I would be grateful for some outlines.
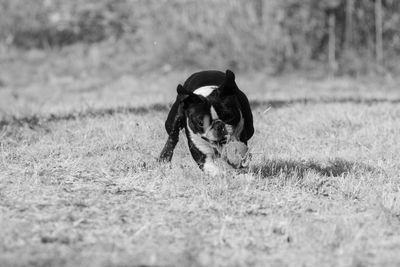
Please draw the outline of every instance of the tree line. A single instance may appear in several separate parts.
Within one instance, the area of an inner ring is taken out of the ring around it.
[[[400,1],[392,0],[315,0],[297,1],[289,0],[281,2],[280,6],[285,14],[283,26],[291,36],[293,49],[302,45],[296,44],[296,35],[309,36],[307,43],[312,47],[310,58],[315,59],[321,57],[326,58],[330,72],[342,71],[351,72],[363,71],[359,68],[373,67],[380,71],[382,67],[395,68],[400,50]],[[298,29],[295,25],[301,25],[302,29]],[[262,4],[264,0],[256,0]],[[303,13],[308,14],[302,18]]]
[[[53,49],[76,44],[90,44],[113,40],[116,44],[124,43],[133,44],[132,53],[139,53],[146,56],[147,63],[155,68],[167,63],[176,68],[192,67],[201,68],[210,67],[221,68],[228,67],[245,70],[263,70],[276,73],[301,69],[311,70],[322,69],[331,74],[345,74],[356,75],[371,72],[400,72],[398,64],[400,48],[400,1],[396,0],[204,0],[79,0],[72,1],[50,0],[27,1],[22,0],[0,0],[0,45],[22,49]]]

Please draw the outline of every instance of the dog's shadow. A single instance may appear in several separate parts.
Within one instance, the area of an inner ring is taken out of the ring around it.
[[[259,175],[264,178],[280,176],[289,177],[295,176],[299,179],[303,179],[307,173],[314,172],[320,175],[330,177],[338,177],[352,173],[363,173],[367,172],[372,173],[382,172],[379,169],[364,163],[348,161],[343,159],[337,158],[324,163],[311,160],[297,161],[293,160],[277,159],[267,160],[261,163],[250,166],[249,171],[252,173]]]

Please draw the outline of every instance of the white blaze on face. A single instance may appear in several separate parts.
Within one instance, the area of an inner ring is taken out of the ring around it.
[[[213,106],[211,106],[210,111],[212,120],[216,120],[219,119],[219,118]]]
[[[206,132],[210,129],[211,123],[214,120],[219,119],[219,118],[213,106],[212,105],[210,111],[211,117],[211,121],[209,117],[210,116],[205,116],[203,120],[204,120],[203,126],[204,132]],[[192,93],[199,95],[200,95],[204,97],[208,97],[212,92],[218,88],[219,87],[215,85],[212,85],[208,86],[204,86],[197,89]]]
[[[243,130],[244,126],[244,119],[242,115],[242,113],[239,109],[240,116],[240,120],[238,124],[235,128],[233,125],[226,124],[225,127],[225,128],[228,133],[229,137],[228,139],[231,141],[238,141],[240,140],[240,136]]]

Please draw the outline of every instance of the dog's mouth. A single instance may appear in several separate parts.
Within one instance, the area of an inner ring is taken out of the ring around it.
[[[229,132],[226,130],[226,126],[225,123],[219,120],[216,120],[206,127],[203,127],[207,125],[203,125],[200,127],[196,127],[196,122],[188,119],[187,118],[188,128],[192,135],[193,134],[197,135],[199,137],[203,140],[215,147],[221,147],[226,144],[229,140],[230,136]],[[200,132],[198,128],[202,127],[205,128],[203,133],[201,130]]]
[[[222,146],[223,145],[227,143],[228,139],[227,135],[222,138],[218,140],[212,140],[204,136],[201,136],[202,139],[214,145]]]
[[[222,145],[227,143],[228,139],[228,133],[225,126],[225,123],[219,120],[215,120],[212,124],[208,129],[206,129],[205,133],[201,135],[201,138],[211,144],[216,145]]]

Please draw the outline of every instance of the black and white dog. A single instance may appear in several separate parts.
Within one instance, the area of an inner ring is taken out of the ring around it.
[[[218,71],[211,70],[207,71],[203,71],[192,74],[185,82],[183,86],[179,84],[177,88],[177,96],[176,100],[172,106],[165,123],[165,127],[168,134],[168,139],[160,155],[160,161],[171,161],[173,155],[173,151],[179,139],[179,131],[184,128],[187,138],[190,152],[193,158],[201,169],[207,173],[212,175],[216,175],[220,173],[220,169],[214,163],[214,159],[220,156],[222,146],[229,141],[241,141],[247,145],[247,141],[251,138],[254,132],[253,122],[253,118],[248,99],[244,93],[239,89],[235,82],[235,76],[233,72],[227,69],[226,73]]]

